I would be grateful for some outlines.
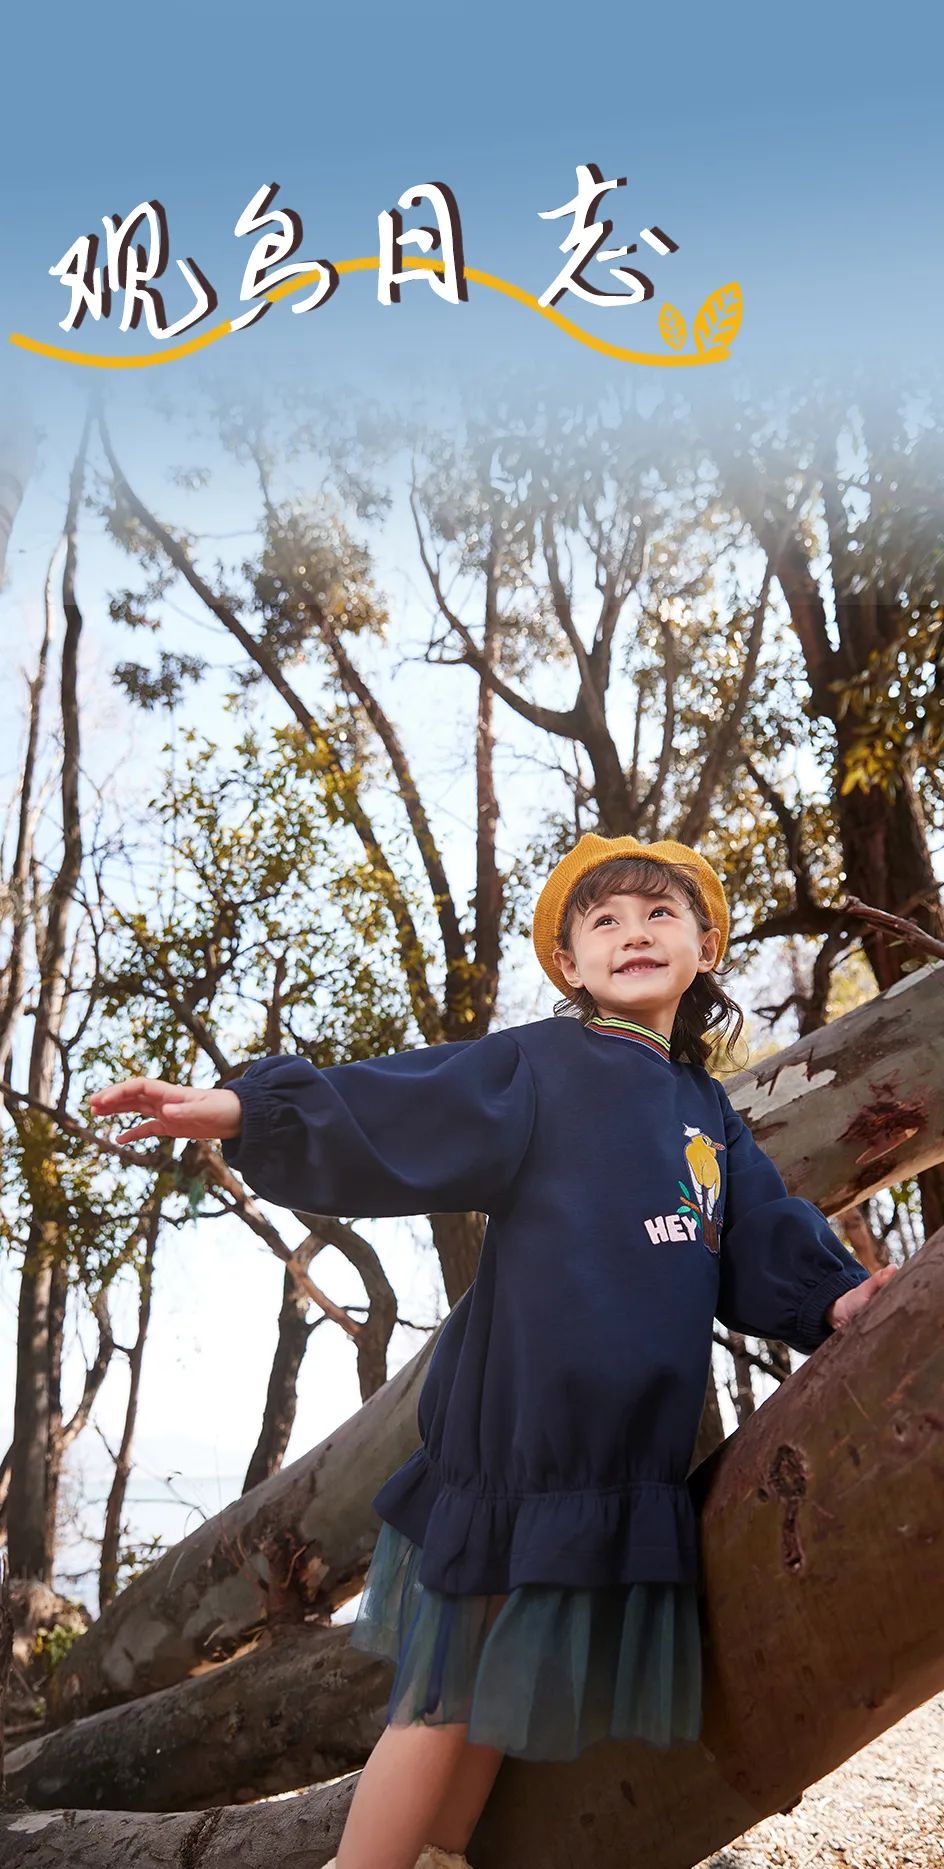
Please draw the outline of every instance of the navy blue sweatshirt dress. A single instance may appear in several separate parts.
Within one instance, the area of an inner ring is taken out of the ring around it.
[[[262,1198],[308,1212],[355,1218],[480,1210],[488,1216],[476,1277],[441,1329],[417,1403],[418,1447],[372,1500],[382,1524],[350,1641],[395,1663],[389,1719],[468,1722],[468,1739],[526,1758],[571,1758],[599,1738],[641,1738],[660,1746],[698,1738],[701,1718],[699,1526],[687,1479],[709,1377],[713,1321],[811,1353],[831,1334],[824,1315],[832,1300],[868,1277],[809,1200],[793,1197],[716,1080],[700,1067],[671,1061],[667,1040],[630,1018],[554,1016],[483,1036],[320,1069],[296,1055],[258,1058],[230,1085],[242,1103],[241,1136],[223,1145],[224,1158]]]

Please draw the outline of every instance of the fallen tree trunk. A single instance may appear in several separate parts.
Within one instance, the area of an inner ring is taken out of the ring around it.
[[[0,1814],[0,1864],[3,1869],[116,1869],[116,1865],[134,1864],[136,1869],[312,1869],[335,1854],[356,1779],[348,1779],[324,1791],[269,1805],[219,1807],[199,1814],[140,1815],[135,1813],[79,1811]]]
[[[199,1810],[225,1799],[241,1803],[348,1774],[364,1765],[384,1726],[391,1679],[390,1664],[348,1647],[348,1629],[344,1625],[279,1631],[246,1654],[183,1683],[73,1722],[17,1747],[7,1758],[6,1793],[38,1808],[84,1804],[130,1811]]]
[[[243,1643],[290,1576],[301,1614],[326,1613],[359,1589],[378,1527],[369,1501],[387,1476],[417,1447],[416,1403],[436,1336],[416,1357],[320,1446],[227,1507],[127,1587],[71,1652],[51,1678],[47,1702],[50,1718],[61,1721],[172,1685],[209,1659],[224,1659]],[[802,1193],[830,1214],[944,1157],[944,969],[929,964],[863,1006],[728,1081],[731,1099],[780,1170],[791,1192]]]
[[[469,1849],[477,1869],[519,1862],[564,1869],[592,1854],[594,1869],[622,1869],[627,1859],[645,1861],[648,1869],[687,1869],[773,1812],[790,1808],[804,1790],[944,1686],[944,1633],[938,1608],[944,1525],[944,1233],[937,1235],[861,1314],[828,1342],[692,1475],[701,1513],[706,1586],[704,1726],[699,1743],[662,1751],[642,1743],[603,1742],[569,1765],[504,1762]],[[335,1854],[357,1775],[286,1801],[172,1816],[78,1811],[0,1817],[0,1867],[98,1869],[132,1858],[139,1869],[168,1865],[278,1869],[316,1868]]]
[[[944,1159],[944,967],[935,962],[912,972],[870,1001],[727,1081],[726,1088],[757,1142],[774,1160],[792,1194],[800,1193],[830,1215]]]
[[[275,1601],[283,1608],[291,1595],[296,1615],[324,1615],[359,1590],[378,1529],[369,1501],[392,1470],[405,1461],[417,1444],[416,1403],[438,1330],[405,1367],[320,1445],[236,1500],[162,1557],[115,1599],[90,1632],[96,1639],[87,1646],[83,1636],[51,1677],[46,1698],[50,1716],[61,1721],[111,1706],[184,1680],[202,1663],[225,1659],[265,1622]]]

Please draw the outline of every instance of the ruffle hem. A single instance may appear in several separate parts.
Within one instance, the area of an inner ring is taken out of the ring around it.
[[[456,1483],[422,1444],[384,1483],[371,1502],[375,1513],[422,1549],[423,1583],[448,1596],[490,1592],[504,1594],[523,1584],[552,1582],[575,1589],[625,1586],[635,1581],[702,1585],[699,1526],[688,1484],[628,1475],[621,1485],[496,1494]]]
[[[500,1595],[445,1595],[419,1582],[422,1548],[383,1520],[349,1639],[352,1647],[389,1659],[396,1667],[386,1715],[389,1724],[467,1724],[467,1741],[496,1747],[511,1756],[531,1760],[574,1760],[587,1747],[603,1739],[639,1739],[658,1747],[697,1742],[701,1734],[702,1648],[698,1584],[637,1582],[592,1588],[527,1583],[513,1589],[499,1608]]]

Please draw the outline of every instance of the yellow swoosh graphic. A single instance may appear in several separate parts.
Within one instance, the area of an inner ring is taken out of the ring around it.
[[[729,355],[730,343],[716,342],[711,347],[688,353],[653,353],[615,345],[589,332],[553,308],[541,306],[535,296],[514,283],[475,268],[464,267],[464,279],[488,288],[538,314],[572,339],[599,354],[622,362],[666,368],[686,368],[718,363]],[[10,333],[9,341],[17,347],[34,354],[80,367],[117,370],[150,368],[181,360],[231,334],[231,320],[226,320],[203,333],[169,348],[131,356],[98,355],[44,342],[19,332]],[[272,304],[318,281],[318,267],[292,281],[286,281],[264,295]],[[380,260],[370,256],[337,262],[336,269],[339,275],[378,270]],[[404,256],[405,267],[443,272],[443,262],[419,256]]]

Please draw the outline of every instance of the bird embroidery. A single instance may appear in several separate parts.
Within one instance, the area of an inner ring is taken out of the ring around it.
[[[717,1156],[727,1148],[724,1143],[718,1142],[696,1127],[685,1124],[683,1129],[688,1141],[684,1150],[695,1192],[694,1198],[685,1183],[679,1182],[683,1198],[679,1208],[680,1214],[693,1216],[701,1226],[705,1245],[714,1252],[719,1251],[719,1228],[721,1216],[716,1214],[721,1184],[721,1168]]]

